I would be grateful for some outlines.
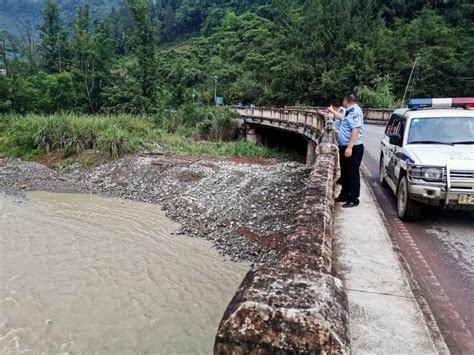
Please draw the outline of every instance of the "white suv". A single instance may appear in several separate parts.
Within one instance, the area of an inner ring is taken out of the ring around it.
[[[409,108],[397,109],[391,117],[386,128],[384,137],[381,142],[379,178],[382,185],[391,188],[397,196],[397,210],[401,220],[415,220],[421,213],[421,203],[447,208],[466,209],[474,210],[474,109],[474,97],[451,99],[414,99],[409,101]]]

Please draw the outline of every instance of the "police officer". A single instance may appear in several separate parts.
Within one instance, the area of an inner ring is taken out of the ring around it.
[[[340,99],[333,99],[330,103],[331,108],[339,113],[342,117],[342,119],[335,116],[334,115],[335,120],[334,121],[334,125],[336,132],[338,132],[340,125],[345,116],[345,108],[342,106],[341,101]]]
[[[337,202],[344,202],[343,208],[355,207],[359,205],[360,188],[360,166],[364,151],[364,147],[362,143],[364,130],[363,113],[360,107],[357,103],[357,99],[354,93],[350,93],[345,96],[343,104],[346,111],[343,115],[330,106],[329,110],[335,117],[341,121],[337,135],[337,141],[339,146],[341,170],[342,189],[340,194],[336,199]]]
[[[338,131],[342,121],[345,117],[345,113],[346,111],[344,107],[343,107],[340,99],[333,99],[330,103],[331,108],[336,111],[340,114],[341,118],[333,116],[334,118],[334,127],[337,134]],[[342,179],[340,176],[336,183],[338,184],[342,184]],[[342,163],[343,161],[339,158],[340,168],[342,172],[342,168],[343,170]]]

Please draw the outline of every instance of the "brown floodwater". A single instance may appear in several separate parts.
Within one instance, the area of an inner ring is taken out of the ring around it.
[[[0,353],[139,354],[210,354],[217,326],[227,305],[250,266],[224,261],[211,246],[209,242],[171,234],[180,227],[168,219],[159,206],[88,195],[36,192],[27,194],[27,200],[0,195]]]

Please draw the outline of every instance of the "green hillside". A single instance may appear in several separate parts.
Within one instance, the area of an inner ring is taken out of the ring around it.
[[[16,34],[20,31],[24,31],[24,27],[29,25],[34,29],[42,20],[41,11],[44,5],[44,0],[0,0],[0,30],[5,30]],[[125,1],[121,0],[59,0],[60,16],[67,24],[72,20],[75,15],[77,8],[83,4],[88,4],[94,17],[98,19],[103,19],[109,15],[113,6],[119,6]]]
[[[128,0],[98,24],[92,20],[104,11],[105,1],[88,1],[92,6],[71,10],[78,2],[59,1],[57,8],[54,0],[49,0],[36,43],[27,43],[24,39],[5,36],[8,53],[1,64],[8,68],[8,75],[0,80],[0,111],[49,113],[63,110],[88,113],[106,112],[153,113],[186,106],[198,101],[212,103],[215,89],[229,103],[243,102],[265,105],[320,105],[349,91],[357,91],[365,106],[392,107],[399,105],[416,55],[421,55],[415,75],[415,84],[408,92],[415,96],[472,96],[474,92],[474,5],[462,0],[439,1],[367,0],[246,0],[242,1],[232,0]],[[58,18],[71,18],[61,23]]]

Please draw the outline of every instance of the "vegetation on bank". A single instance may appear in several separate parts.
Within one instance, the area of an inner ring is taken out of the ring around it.
[[[102,156],[113,158],[138,151],[144,145],[154,142],[164,143],[166,153],[261,157],[282,156],[279,152],[238,141],[231,111],[202,107],[198,103],[213,104],[215,95],[224,97],[225,102],[276,106],[291,105],[323,105],[353,89],[357,93],[364,106],[390,108],[399,106],[415,57],[419,58],[410,95],[432,97],[470,96],[474,89],[474,4],[463,0],[438,1],[362,0],[247,0],[171,1],[125,0],[107,16],[95,19],[98,1],[85,0],[75,7],[76,13],[64,18],[65,3],[57,0],[44,0],[41,24],[36,28],[19,23],[17,35],[0,30],[0,67],[8,73],[0,78],[0,156],[18,156],[29,160],[44,154],[57,154],[63,159],[80,156],[89,151],[98,151]]]
[[[111,115],[79,115],[70,113],[47,115],[28,114],[24,116],[14,115],[5,115],[0,120],[0,157],[18,157],[28,160],[37,159],[43,156],[52,154],[68,162],[76,161],[91,164],[100,159],[114,159],[127,154],[135,153],[142,149],[146,152],[149,145],[159,144],[162,148],[162,154],[180,154],[219,157],[284,158],[284,154],[277,150],[251,144],[239,138],[233,111],[221,108],[209,108],[190,106],[177,111],[167,112],[157,115],[130,116],[125,114]],[[97,154],[91,156],[91,151]]]

